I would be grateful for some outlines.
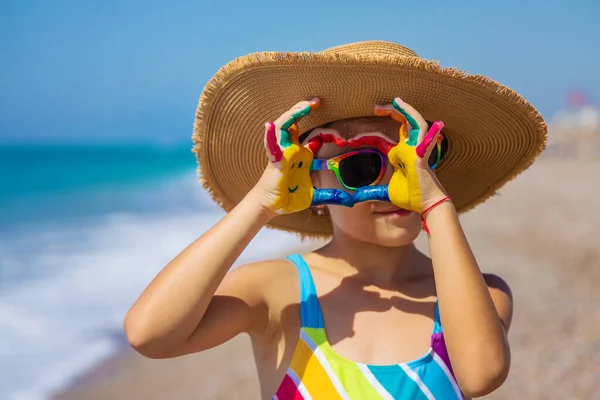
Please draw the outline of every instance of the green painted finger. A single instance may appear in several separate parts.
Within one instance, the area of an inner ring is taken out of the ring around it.
[[[312,110],[320,105],[320,101],[315,100],[311,100],[308,105],[295,112],[282,124],[281,129],[281,147],[285,148],[290,146],[293,143],[290,136],[289,129],[290,127],[302,118],[310,114]]]
[[[418,122],[414,119],[412,115],[407,112],[399,103],[398,105],[397,99],[394,99],[392,103],[395,109],[402,113],[407,120],[411,126],[411,129],[408,136],[408,140],[407,144],[411,146],[416,146],[418,141],[419,131],[420,130]]]
[[[281,129],[284,130],[288,130],[291,125],[295,123],[300,119],[306,116],[311,112],[312,108],[309,104],[307,106],[292,114],[288,120],[282,125]]]

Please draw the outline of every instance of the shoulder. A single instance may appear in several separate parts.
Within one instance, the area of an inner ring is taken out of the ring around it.
[[[270,260],[260,261],[244,264],[231,270],[226,276],[216,294],[231,294],[232,292],[241,297],[246,301],[255,305],[260,303],[269,307],[275,306],[282,301],[286,301],[287,295],[291,293],[297,295],[299,291],[298,286],[298,276],[297,271],[292,262],[286,259],[274,259]]]
[[[252,324],[251,331],[258,332],[263,336],[269,337],[274,329],[280,329],[284,312],[294,306],[298,305],[300,295],[299,280],[297,270],[293,263],[286,259],[275,259],[244,264],[231,270],[224,279],[216,294],[222,297],[234,297],[244,302]]]
[[[496,274],[483,274],[483,276],[499,316],[502,320],[506,330],[508,330],[512,321],[513,307],[513,298],[511,289],[507,282]]]
[[[286,259],[274,259],[270,260],[260,261],[244,264],[229,271],[225,279],[231,283],[247,285],[251,283],[257,284],[253,287],[258,288],[268,287],[272,284],[296,277],[296,269],[290,261]]]

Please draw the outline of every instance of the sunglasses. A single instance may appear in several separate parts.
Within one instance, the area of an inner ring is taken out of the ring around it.
[[[334,172],[338,180],[346,190],[355,190],[364,186],[376,185],[383,178],[387,164],[387,156],[375,149],[357,149],[329,159],[314,159],[312,163],[311,170],[330,170]]]
[[[382,179],[385,173],[387,165],[387,155],[376,149],[369,148],[355,150],[327,159],[314,159],[311,166],[311,170],[330,170],[334,172],[338,180],[346,190],[355,190],[361,187],[377,185]],[[445,152],[446,144],[444,139],[435,146],[428,160],[429,165],[433,170],[437,167],[442,159]]]

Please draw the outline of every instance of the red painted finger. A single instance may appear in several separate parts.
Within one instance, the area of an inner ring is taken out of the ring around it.
[[[421,143],[417,145],[416,150],[417,155],[421,158],[423,158],[430,153],[434,146],[436,145],[437,139],[444,125],[442,121],[435,121],[429,130],[424,137]]]
[[[276,131],[276,125],[272,122],[267,122],[265,125],[265,146],[268,155],[271,162],[275,163],[281,161],[283,153],[279,145],[277,136]]]

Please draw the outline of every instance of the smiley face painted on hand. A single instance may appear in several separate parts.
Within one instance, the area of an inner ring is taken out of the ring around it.
[[[388,158],[394,170],[388,186],[388,197],[392,203],[402,208],[420,213],[423,211],[424,194],[436,192],[428,188],[433,187],[428,160],[434,146],[438,145],[441,140],[441,130],[444,125],[441,121],[434,122],[428,131],[426,122],[416,110],[399,98],[395,98],[391,104],[375,107],[375,114],[381,116],[388,116],[401,123],[399,134],[400,138],[399,142],[388,154]],[[442,151],[438,149],[438,163]],[[426,181],[427,190],[421,184]]]
[[[307,174],[309,174],[309,168],[313,159],[313,155],[310,150],[302,146],[290,146],[283,151],[283,157],[286,161],[282,165],[282,170],[284,178],[286,181],[287,190],[290,195],[297,193],[303,196],[302,192],[312,187],[312,183],[309,176],[307,181]]]
[[[314,156],[313,150],[300,144],[298,139],[299,135],[297,124],[300,119],[308,114],[314,109],[320,107],[320,99],[311,99],[313,100],[300,102],[281,116],[274,122],[268,122],[265,127],[265,147],[270,160],[281,172],[280,178],[277,185],[279,193],[270,208],[278,213],[289,213],[305,209],[311,206],[326,204],[337,204],[352,207],[352,200],[350,194],[338,189],[317,189],[313,186],[310,172]]]
[[[312,109],[320,106],[318,102],[301,102],[282,116],[275,122],[266,123],[265,144],[270,161],[282,172],[278,183],[279,191],[276,201],[271,205],[272,209],[280,213],[288,213],[308,208],[311,204],[314,192],[309,169],[313,159],[313,154],[311,150],[302,146],[298,141],[298,133],[297,122],[304,116],[308,115]]]

